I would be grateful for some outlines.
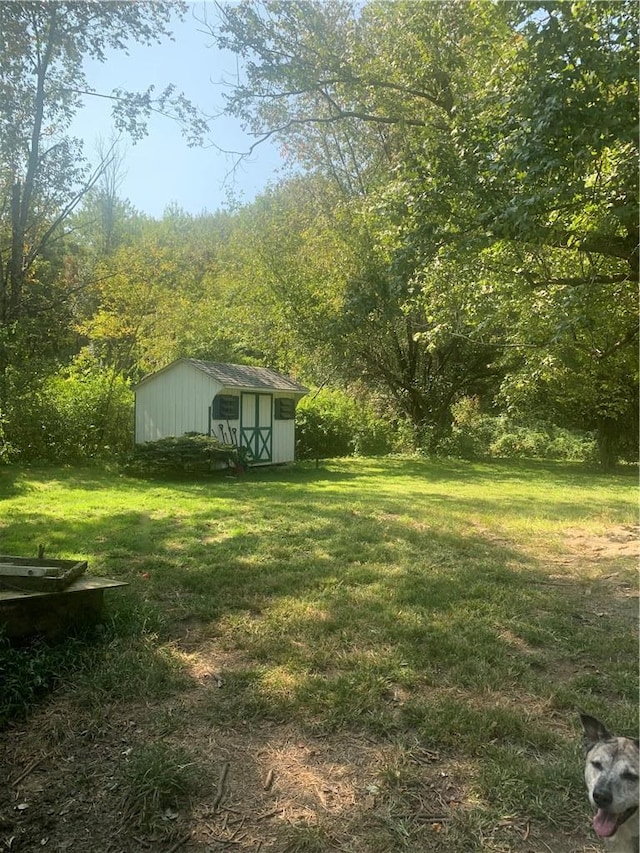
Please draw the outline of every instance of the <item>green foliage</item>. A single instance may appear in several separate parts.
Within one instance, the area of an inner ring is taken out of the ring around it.
[[[229,93],[228,110],[248,122],[257,136],[281,138],[289,153],[318,181],[321,175],[334,192],[323,227],[342,241],[328,302],[329,331],[312,332],[318,351],[345,382],[358,377],[393,397],[396,408],[434,448],[450,426],[449,409],[456,396],[479,394],[492,405],[502,382],[500,402],[506,412],[528,413],[570,427],[597,430],[601,461],[608,464],[637,438],[637,178],[638,18],[633,3],[491,3],[480,0],[464,3],[270,4],[268,16],[249,3],[224,8],[215,39],[247,60],[245,79]],[[295,251],[283,270],[274,268],[282,291],[275,296],[284,317],[293,289],[309,279]],[[284,231],[289,246],[304,241],[305,231]]]
[[[137,140],[146,134],[149,117],[156,111],[178,122],[193,144],[205,133],[206,125],[192,105],[171,84],[160,91],[152,84],[144,92],[129,92],[119,87],[103,93],[92,92],[85,75],[85,62],[105,63],[111,50],[124,50],[133,42],[147,46],[172,34],[168,28],[173,16],[184,17],[187,6],[179,0],[173,3],[131,4],[113,3],[88,7],[73,2],[0,4],[1,53],[0,58],[0,316],[0,415],[7,420],[8,440],[20,458],[87,458],[102,454],[115,440],[106,433],[120,431],[120,422],[110,427],[104,420],[76,432],[75,414],[54,411],[62,391],[34,381],[53,374],[76,354],[82,345],[76,320],[92,300],[89,286],[95,272],[81,255],[67,225],[75,208],[117,159],[115,143],[98,154],[98,163],[90,164],[83,151],[83,142],[67,132],[87,95],[104,95],[111,104],[115,129]],[[112,221],[110,238],[103,241],[103,250],[114,247],[118,235]],[[123,373],[122,365],[104,361],[118,374]],[[115,216],[118,205],[114,205],[107,218]],[[129,207],[120,205],[120,212],[129,212]],[[58,440],[66,424],[67,434]]]
[[[7,438],[5,428],[6,418],[1,411],[0,414],[0,463],[9,463],[16,455],[16,450]]]
[[[512,4],[521,38],[515,41],[510,72],[490,81],[494,103],[487,102],[479,132],[484,137],[478,143],[485,157],[483,181],[492,210],[488,215],[493,231],[531,243],[574,247],[591,254],[626,260],[621,268],[629,277],[637,277],[638,183],[637,179],[638,51],[638,18],[636,5],[628,0],[611,3],[562,3]],[[595,274],[607,278],[600,259],[592,259]]]
[[[215,217],[199,220],[174,214],[158,222],[146,223],[140,236],[131,244],[121,245],[94,266],[95,279],[85,290],[85,300],[80,307],[75,328],[91,341],[91,349],[104,365],[135,381],[180,356],[212,358],[219,361],[233,361],[233,343],[228,331],[233,327],[224,304],[225,299],[212,272],[212,259],[218,252],[221,225]]]
[[[0,28],[3,38],[0,77],[3,96],[0,102],[0,321],[8,326],[36,317],[46,328],[54,323],[42,323],[43,312],[55,310],[57,302],[43,285],[47,283],[43,270],[53,253],[60,253],[65,222],[84,194],[93,186],[101,170],[108,168],[111,152],[107,152],[93,176],[82,151],[82,142],[65,133],[82,104],[79,92],[89,89],[83,65],[86,58],[105,63],[109,49],[123,49],[130,40],[146,45],[171,34],[168,28],[172,13],[182,16],[186,8],[184,4],[139,6],[110,4],[89,10],[75,3],[62,2],[42,5],[4,4],[0,9]],[[138,139],[146,133],[148,117],[154,109],[171,115],[196,136],[206,127],[187,100],[171,86],[156,94],[152,85],[143,94],[116,89],[107,95],[112,103],[115,127]],[[0,375],[8,365],[8,353],[0,350]]]
[[[133,396],[127,382],[119,375],[104,370],[86,358],[80,357],[72,365],[33,385],[11,399],[5,415],[6,421],[0,454],[8,460],[54,462],[83,462],[99,459],[118,459],[131,447],[133,428]]]
[[[136,445],[126,462],[125,469],[131,475],[148,477],[174,475],[204,476],[227,467],[241,469],[246,465],[242,448],[224,444],[216,438],[197,433],[187,433],[179,437],[171,436],[155,441]]]
[[[603,464],[634,453],[638,437],[637,146],[637,13],[632,3],[509,3],[319,2],[234,4],[219,7],[214,39],[245,61],[243,84],[229,89],[227,107],[261,139],[277,138],[303,169],[234,214],[194,217],[172,206],[158,223],[138,214],[116,196],[120,156],[116,147],[106,151],[102,180],[87,194],[85,165],[74,142],[63,138],[64,127],[81,106],[74,93],[83,87],[82,56],[104,61],[105,46],[165,37],[171,16],[163,5],[131,9],[112,4],[90,17],[78,4],[3,5],[0,14],[12,46],[0,68],[6,99],[0,107],[0,194],[5,198],[0,293],[0,407],[5,428],[0,457],[92,459],[126,445],[122,405],[92,377],[87,381],[86,405],[70,406],[68,385],[44,378],[71,360],[85,341],[107,374],[133,380],[181,355],[272,365],[311,384],[364,385],[367,396],[385,395],[385,418],[367,409],[299,409],[299,457],[387,452],[398,420],[423,448],[477,456],[489,453],[578,456],[591,454],[538,423],[595,431]],[[139,137],[151,109],[162,106],[197,133],[197,117],[181,97],[165,91],[155,103],[150,90],[138,96],[114,91],[117,126]],[[502,412],[509,420],[452,426],[451,406],[458,397],[478,395],[485,411]],[[60,128],[61,138],[45,153],[39,137],[49,125]],[[86,201],[63,242],[60,229],[81,197]],[[73,40],[51,40],[47,34],[63,35],[75,26]]]
[[[352,422],[355,405],[341,392],[322,390],[316,395],[310,395],[299,402],[296,411],[296,457],[300,459],[314,459],[347,456],[353,452]]]
[[[496,402],[512,415],[552,421],[573,429],[597,432],[599,459],[606,466],[616,462],[616,458],[635,454],[638,446],[638,287],[628,280],[606,286],[596,282],[582,283],[571,279],[579,270],[575,260],[548,253],[546,260],[547,267],[554,269],[558,278],[565,277],[569,283],[550,286],[543,292],[526,284],[515,289],[511,317],[511,341],[520,345],[515,352],[506,352],[502,360],[504,375]]]
[[[498,416],[482,413],[479,398],[462,398],[452,407],[453,423],[450,433],[437,445],[437,452],[442,455],[468,459],[496,458],[545,459],[563,461],[594,462],[597,457],[597,445],[594,433],[573,431],[531,418],[519,420],[502,415]]]
[[[442,439],[437,446],[437,452],[442,455],[470,459],[483,458],[489,456],[489,448],[497,435],[498,419],[481,413],[480,408],[480,401],[478,397],[465,397],[452,406],[453,423],[449,435]]]
[[[296,457],[302,459],[316,459],[354,455],[369,456],[384,455],[392,451],[394,444],[394,430],[392,424],[376,414],[372,404],[358,400],[343,391],[323,389],[302,399],[296,409]]]
[[[594,433],[580,433],[545,423],[517,424],[506,417],[497,418],[499,422],[496,436],[489,447],[489,456],[497,458],[515,458],[548,459],[563,461],[596,462],[597,458],[597,443]]]
[[[14,647],[4,635],[0,633],[0,679],[2,686],[0,701],[0,729],[4,728],[9,720],[24,718],[41,696],[57,686],[87,664],[90,654],[82,642],[69,638],[65,645],[51,646],[41,641],[35,641],[24,647]]]
[[[12,643],[0,631],[0,680],[3,686],[0,696],[0,731],[10,722],[26,718],[43,696],[62,686],[73,687],[78,705],[87,708],[103,707],[111,701],[129,699],[135,695],[147,701],[185,685],[186,679],[175,658],[164,649],[157,649],[158,632],[163,626],[162,613],[157,607],[138,598],[125,597],[118,600],[116,609],[110,608],[103,624],[97,627],[89,626],[65,636],[64,641],[48,642],[40,637],[23,644]]]
[[[371,403],[360,403],[353,431],[353,453],[358,456],[380,456],[388,454],[396,448],[397,442],[397,437],[394,425],[390,420],[377,415]]]

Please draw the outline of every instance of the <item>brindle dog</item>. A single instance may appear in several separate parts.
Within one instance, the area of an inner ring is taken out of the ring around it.
[[[613,736],[598,719],[581,712],[580,716],[584,732],[584,743],[586,751],[585,780],[590,801],[596,810],[593,822],[593,828],[598,837],[604,839],[611,853],[640,853],[638,808],[639,804],[639,743],[637,739]]]

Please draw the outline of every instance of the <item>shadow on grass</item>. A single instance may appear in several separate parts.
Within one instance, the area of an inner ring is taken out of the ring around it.
[[[169,646],[180,639],[185,621],[197,619],[245,656],[246,667],[235,675],[235,688],[220,694],[214,706],[218,718],[296,719],[320,730],[354,727],[389,736],[411,728],[440,746],[452,748],[451,731],[468,752],[484,748],[487,729],[526,748],[548,749],[554,742],[545,727],[525,727],[522,707],[510,705],[510,695],[567,708],[578,699],[596,711],[605,696],[624,703],[633,691],[628,675],[635,650],[628,623],[612,614],[609,620],[584,618],[588,584],[569,578],[561,591],[549,583],[548,568],[518,547],[479,532],[470,521],[480,513],[499,519],[541,517],[575,523],[602,509],[590,474],[564,467],[394,460],[360,460],[319,469],[308,466],[254,470],[240,480],[220,477],[204,482],[137,481],[89,471],[23,472],[8,484],[5,497],[57,482],[87,505],[65,518],[58,507],[30,501],[5,524],[5,539],[16,554],[44,540],[50,552],[88,557],[91,571],[131,582],[130,591],[107,601],[112,625],[99,641],[100,653],[77,656],[79,667],[58,677],[56,654],[51,657],[52,674],[36,674],[46,685],[72,681],[87,704],[111,695],[142,698],[185,687],[185,673]],[[581,676],[597,668],[597,680],[555,682],[556,660],[564,660]],[[494,697],[463,708],[457,691]],[[550,485],[550,468],[563,491],[529,492],[522,487]],[[609,511],[628,512],[628,503],[608,498]],[[94,501],[102,492],[110,495],[107,509]],[[24,679],[30,678],[28,653],[22,659]],[[30,708],[40,694],[25,692]],[[574,495],[565,489],[580,484]]]
[[[604,718],[614,730],[633,729],[637,712],[634,619],[618,606],[626,592],[610,584],[606,614],[593,604],[594,581],[567,574],[558,585],[526,536],[518,539],[519,524],[554,531],[553,524],[582,525],[591,518],[629,519],[631,502],[617,487],[629,488],[628,477],[598,477],[570,466],[478,464],[416,460],[362,460],[254,471],[239,480],[220,476],[204,482],[138,481],[93,471],[27,471],[0,480],[0,492],[7,500],[2,532],[5,545],[16,553],[29,553],[41,541],[52,555],[87,557],[91,572],[129,581],[131,587],[107,597],[107,621],[101,629],[54,647],[38,643],[20,650],[0,645],[0,724],[24,718],[57,686],[67,689],[66,706],[100,739],[112,704],[165,708],[167,698],[198,686],[200,700],[173,718],[177,736],[224,729],[252,733],[259,723],[283,723],[317,735],[354,733],[410,751],[416,744],[472,770],[464,779],[474,816],[491,829],[504,814],[525,815],[546,825],[551,813],[572,830],[582,787],[571,725],[575,703]],[[192,674],[200,654],[204,664],[224,667],[223,689],[203,687]],[[376,838],[381,834],[365,811],[349,829]],[[400,822],[391,827],[380,849],[390,849]],[[470,831],[457,849],[470,850],[476,836]],[[113,760],[124,763],[120,739]],[[190,659],[183,651],[185,637],[190,636]]]

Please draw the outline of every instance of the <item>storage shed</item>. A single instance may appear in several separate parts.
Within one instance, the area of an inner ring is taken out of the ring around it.
[[[295,410],[297,402],[309,391],[304,386],[270,368],[210,362],[183,357],[159,371],[143,378],[135,387],[135,443],[141,443],[191,432],[208,434],[228,443],[247,448],[250,462],[254,464],[274,464],[293,461],[295,456]]]

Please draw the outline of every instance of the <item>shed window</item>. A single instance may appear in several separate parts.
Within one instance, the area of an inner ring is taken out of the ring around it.
[[[234,395],[226,395],[222,394],[215,397],[213,401],[213,406],[212,415],[213,419],[233,420],[237,420],[239,416],[239,397]]]
[[[274,416],[276,420],[292,420],[295,416],[295,402],[293,399],[285,398],[279,398],[275,399]]]

